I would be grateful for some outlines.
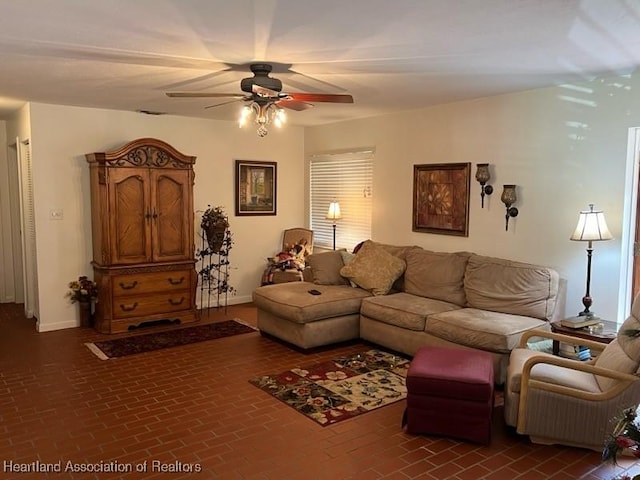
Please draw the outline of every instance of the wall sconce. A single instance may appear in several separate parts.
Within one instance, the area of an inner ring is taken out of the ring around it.
[[[516,217],[519,213],[517,208],[512,206],[517,200],[516,189],[516,185],[503,185],[503,191],[501,197],[501,201],[505,204],[506,208],[505,221],[505,231],[508,231],[508,223],[510,217]]]
[[[490,180],[489,163],[482,163],[477,165],[477,170],[475,175],[475,179],[480,183],[481,187],[481,200],[482,208],[484,208],[484,199],[485,195],[491,195],[493,192],[493,186],[485,184]]]

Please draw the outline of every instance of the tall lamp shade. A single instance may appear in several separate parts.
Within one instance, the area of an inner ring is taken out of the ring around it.
[[[326,218],[332,220],[333,224],[333,250],[337,249],[336,248],[336,220],[342,218],[341,213],[339,202],[334,202],[336,201],[330,203]]]
[[[593,248],[592,242],[597,241],[601,241],[614,239],[608,228],[602,210],[594,210],[594,204],[589,204],[589,210],[580,212],[577,226],[570,239],[576,241],[584,241],[588,242],[587,251],[587,264],[586,293],[582,300],[585,309],[577,315],[592,317],[595,315],[590,310],[592,303],[592,298],[590,294],[591,268],[591,264]]]

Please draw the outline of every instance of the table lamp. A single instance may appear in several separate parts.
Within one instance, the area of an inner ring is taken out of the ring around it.
[[[609,240],[613,238],[606,224],[605,218],[602,210],[594,210],[594,205],[589,203],[589,210],[580,212],[577,226],[573,234],[571,235],[570,240],[579,241],[588,241],[587,252],[587,264],[586,293],[582,300],[585,309],[577,315],[579,316],[594,317],[594,313],[589,310],[592,304],[592,298],[590,294],[591,268],[593,247],[591,242]]]
[[[336,248],[336,220],[341,219],[341,214],[340,207],[339,203],[334,201],[330,203],[328,211],[326,218],[332,220],[333,224],[333,250],[337,249]]]

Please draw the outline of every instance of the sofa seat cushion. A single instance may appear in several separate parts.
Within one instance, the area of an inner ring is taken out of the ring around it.
[[[468,262],[464,280],[464,288],[467,302],[467,306],[474,308],[551,320],[557,300],[559,285],[559,274],[551,268],[507,260],[503,259],[472,254]]]
[[[451,342],[488,351],[503,353],[508,353],[518,346],[522,333],[532,329],[549,330],[549,324],[545,321],[534,318],[497,312],[486,311],[473,308],[463,308],[429,315],[426,322],[426,332],[433,335]]]
[[[591,393],[600,393],[600,389],[595,376],[590,373],[576,370],[569,369],[547,364],[541,363],[533,366],[531,370],[530,378]],[[551,357],[552,355],[547,353],[534,351],[524,348],[515,348],[510,355],[507,377],[509,384],[509,390],[518,394],[521,390],[522,373],[525,362],[532,357]]]
[[[430,299],[405,293],[396,293],[385,296],[378,296],[366,298],[362,301],[361,310],[362,315],[387,324],[415,331],[424,331],[426,319],[429,314],[437,313],[462,308],[457,305],[437,300]]]
[[[274,285],[268,285],[257,288],[253,293],[253,301],[258,308],[293,322],[302,324],[328,318],[354,314],[359,312],[362,299],[372,295],[361,288],[354,288],[348,285],[318,285],[307,282],[294,282]],[[307,292],[314,288],[322,293],[319,295],[313,295]]]

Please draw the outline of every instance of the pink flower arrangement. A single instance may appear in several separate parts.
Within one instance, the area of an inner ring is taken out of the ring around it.
[[[98,292],[96,283],[84,276],[80,276],[78,280],[70,282],[68,286],[71,290],[65,295],[70,299],[71,303],[82,302],[97,301]]]
[[[609,461],[616,463],[617,457],[625,451],[640,459],[640,428],[636,420],[638,409],[637,405],[624,410],[622,416],[617,422],[612,433],[606,443],[602,455],[603,461]],[[640,480],[640,475],[630,476],[625,474],[621,476],[616,477],[616,480]]]

